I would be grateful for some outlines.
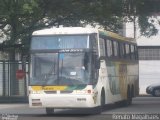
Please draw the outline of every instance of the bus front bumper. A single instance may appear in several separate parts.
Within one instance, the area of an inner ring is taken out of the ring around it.
[[[39,108],[37,107],[44,108],[89,108],[96,107],[97,105],[97,98],[93,97],[93,95],[71,95],[73,94],[67,95],[46,95],[34,94],[30,94],[29,97],[29,106],[35,108]]]

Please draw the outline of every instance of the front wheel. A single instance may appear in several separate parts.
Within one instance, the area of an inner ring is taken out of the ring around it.
[[[51,115],[54,114],[54,108],[46,108],[46,113],[47,115]]]
[[[105,104],[105,93],[106,92],[102,91],[100,99],[100,106],[98,108],[98,113],[104,112],[103,111]]]
[[[101,106],[102,110],[105,104],[105,96],[104,91],[101,95]]]

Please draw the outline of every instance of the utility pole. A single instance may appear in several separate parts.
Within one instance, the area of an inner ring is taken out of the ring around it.
[[[137,33],[136,28],[136,8],[135,1],[131,2],[133,3],[133,18],[134,30],[134,39],[136,39],[136,31]]]
[[[134,32],[134,39],[136,39],[136,16],[134,14],[133,20]]]

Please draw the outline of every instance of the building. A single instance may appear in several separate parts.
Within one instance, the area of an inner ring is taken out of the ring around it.
[[[160,83],[160,32],[156,35],[148,38],[140,35],[139,28],[137,27],[136,33],[136,37],[138,46],[139,62],[139,80],[140,94],[146,94],[146,87],[152,84]],[[133,23],[127,23],[125,27],[126,27],[126,36],[129,37],[134,37]],[[157,29],[160,31],[160,26],[159,28],[157,24]]]

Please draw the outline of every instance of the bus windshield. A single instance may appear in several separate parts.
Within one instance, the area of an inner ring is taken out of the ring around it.
[[[90,84],[91,68],[88,68],[91,66],[91,62],[89,58],[90,58],[88,53],[86,52],[80,52],[78,53],[36,53],[32,54],[32,72],[30,81],[30,85],[75,85],[86,84]]]
[[[32,39],[31,46],[31,50],[47,50],[62,49],[79,48],[89,48],[89,39],[88,35],[55,35],[53,36],[33,36]]]

